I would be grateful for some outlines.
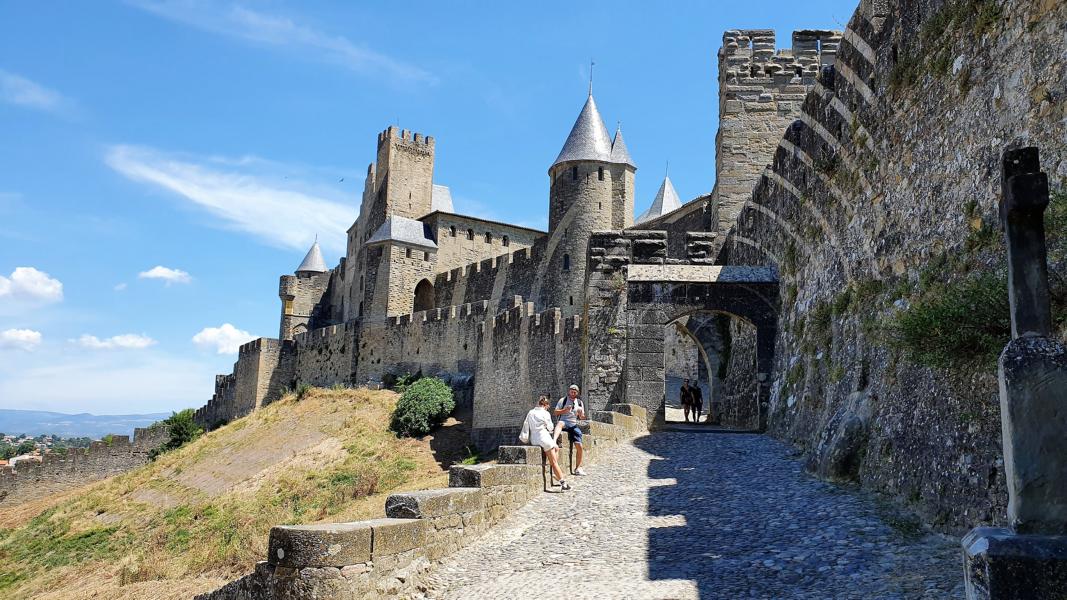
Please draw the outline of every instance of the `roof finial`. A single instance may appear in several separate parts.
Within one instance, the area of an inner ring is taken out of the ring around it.
[[[668,177],[669,175],[669,160],[667,160],[665,166],[665,177]]]
[[[590,96],[592,95],[593,77],[593,69],[596,63],[591,59],[590,63],[589,82],[589,90],[588,92]]]

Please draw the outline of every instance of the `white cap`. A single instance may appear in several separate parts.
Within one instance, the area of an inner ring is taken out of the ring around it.
[[[580,389],[578,385],[574,384],[573,384],[569,386],[569,389],[575,390],[579,390]]]

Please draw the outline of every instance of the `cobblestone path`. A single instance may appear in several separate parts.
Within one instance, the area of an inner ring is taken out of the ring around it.
[[[515,513],[481,539],[446,560],[431,573],[428,598],[574,599],[659,598],[735,599],[740,598],[860,598],[865,599],[962,598],[962,569],[957,540],[943,536],[911,534],[887,524],[873,499],[808,476],[786,446],[765,436],[750,435],[664,432],[618,446],[584,478],[571,477],[575,489],[561,494],[544,494]]]

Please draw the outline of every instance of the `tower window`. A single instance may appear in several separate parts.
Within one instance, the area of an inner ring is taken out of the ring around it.
[[[576,166],[572,167],[572,179],[577,181],[578,177],[578,168],[579,167]]]
[[[573,296],[570,296],[569,299],[569,303],[572,307],[574,304]]]
[[[598,202],[598,210],[602,210],[602,202]]]
[[[363,291],[364,285],[364,278],[362,275],[360,276],[359,289],[361,291]]]
[[[405,252],[406,252],[406,258],[411,258],[412,256],[412,252],[410,248],[407,248]]]
[[[450,238],[451,237],[456,237],[456,235],[457,231],[455,226],[450,226],[449,231]]]
[[[283,310],[285,315],[293,315],[293,300],[287,299],[284,301]]]
[[[604,171],[603,167],[599,167],[598,170],[598,179],[601,181],[605,180],[604,179]]]
[[[505,248],[509,246],[509,238],[507,235],[503,235],[505,236],[502,236],[502,244]]]
[[[430,262],[430,253],[428,252],[424,252],[424,261]]]
[[[569,254],[564,254],[563,257],[563,265],[562,269],[565,271],[569,271],[570,269],[570,258]]]
[[[485,235],[485,243],[490,244],[492,243],[492,235],[490,232],[486,232]]]
[[[469,240],[473,240],[474,238],[474,233],[473,229],[468,229],[467,232],[467,239]]]

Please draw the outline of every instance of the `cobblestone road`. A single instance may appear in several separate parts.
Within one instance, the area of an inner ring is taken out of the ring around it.
[[[666,432],[645,437],[612,450],[612,457],[589,469],[590,476],[573,479],[574,490],[561,494],[545,494],[526,505],[477,542],[444,561],[431,575],[429,597],[475,599],[614,598],[858,598],[867,599],[962,598],[962,570],[957,541],[944,536],[907,534],[907,528],[892,527],[878,515],[885,514],[870,498],[808,477],[785,445],[764,436],[750,435]]]

